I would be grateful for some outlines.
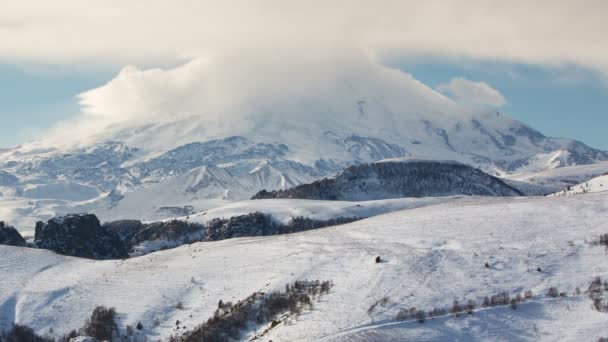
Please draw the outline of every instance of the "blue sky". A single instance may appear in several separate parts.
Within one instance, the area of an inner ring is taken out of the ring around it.
[[[0,117],[2,121],[0,128],[0,146],[5,147],[21,143],[33,138],[58,121],[77,114],[79,110],[75,96],[84,90],[98,86],[112,78],[114,72],[78,71],[38,69],[26,71],[27,69],[16,65],[0,64]]]
[[[608,149],[608,136],[605,131],[608,126],[608,88],[600,76],[593,72],[574,67],[553,68],[509,63],[440,59],[399,59],[385,62],[390,65],[411,73],[418,79],[432,88],[455,77],[462,77],[476,81],[484,81],[501,92],[508,102],[500,111],[518,119],[550,136],[569,137],[578,139],[594,147]],[[79,93],[103,84],[117,74],[118,69],[106,68],[102,71],[72,70],[27,69],[14,65],[0,64],[0,113],[3,123],[0,127],[0,146],[11,146],[33,138],[58,121],[78,113],[78,106],[75,96]]]
[[[508,102],[500,111],[522,121],[549,136],[573,138],[580,140],[594,147],[608,150],[608,83],[598,73],[573,66],[547,67],[522,64],[458,60],[425,59],[427,60],[412,59],[391,61],[390,64],[412,73],[417,79],[434,88],[452,78],[459,77],[477,81],[484,81],[501,92]]]

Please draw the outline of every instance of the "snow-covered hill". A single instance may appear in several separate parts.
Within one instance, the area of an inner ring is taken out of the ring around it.
[[[562,191],[552,194],[552,196],[558,196],[589,193],[600,192],[608,191],[608,173],[601,176],[593,178],[580,184],[573,186],[567,188]]]
[[[602,175],[608,172],[608,163],[607,161],[586,165],[567,166],[540,172],[525,172],[506,175],[506,179],[521,182],[535,184],[537,185],[555,189],[554,191],[562,190]]]
[[[255,195],[253,199],[276,198],[289,198],[335,200],[364,200],[409,197],[432,197],[456,195],[503,196],[522,196],[523,193],[499,179],[472,167],[454,161],[439,161],[412,159],[391,159],[381,162],[351,166],[331,179],[325,179],[308,184],[303,184],[293,188],[269,192],[264,190]]]
[[[421,341],[476,340],[509,341],[594,341],[606,334],[607,313],[595,312],[587,295],[574,296],[576,288],[586,289],[594,276],[608,277],[605,249],[594,244],[600,234],[606,233],[607,192],[580,196],[492,199],[447,203],[396,212],[344,225],[287,235],[236,239],[198,243],[122,261],[94,261],[60,256],[47,251],[0,245],[0,325],[5,327],[12,321],[30,325],[43,334],[51,329],[58,335],[80,326],[96,305],[114,306],[120,314],[119,323],[122,327],[142,322],[148,340],[165,338],[181,331],[183,325],[189,329],[211,317],[220,299],[234,301],[244,298],[255,291],[282,289],[286,283],[299,279],[332,280],[335,284],[331,292],[316,303],[314,309],[273,328],[264,338],[275,341],[396,341],[405,339]],[[415,322],[395,322],[394,317],[401,308],[415,307],[427,310],[441,306],[451,306],[454,299],[479,301],[483,298],[505,290],[512,295],[531,289],[535,297],[513,310],[507,307],[481,309],[472,315],[438,318],[422,324]],[[544,296],[550,287],[556,287],[569,296],[554,299]],[[386,301],[370,317],[367,312],[371,305],[385,297]],[[380,256],[385,262],[376,264],[375,257]],[[268,326],[259,326],[259,333]],[[179,319],[180,331],[175,328]]]
[[[463,196],[461,197],[449,197],[405,198],[363,201],[358,202],[286,199],[249,200],[233,203],[196,214],[177,218],[184,221],[203,224],[215,218],[229,218],[235,216],[258,212],[270,215],[276,221],[283,224],[288,223],[293,217],[304,217],[319,220],[326,220],[343,217],[352,217],[367,218],[399,210],[410,209],[447,202],[473,200]]]

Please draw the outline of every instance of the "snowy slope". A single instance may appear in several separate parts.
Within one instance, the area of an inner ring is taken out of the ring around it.
[[[588,165],[581,165],[564,167],[540,172],[527,172],[508,174],[503,177],[511,180],[524,182],[544,186],[558,188],[555,190],[563,189],[569,186],[573,186],[599,176],[608,172],[608,162],[600,162]]]
[[[392,319],[400,307],[414,306],[427,309],[440,305],[449,306],[454,299],[476,299],[502,291],[514,293],[530,289],[536,294],[544,294],[551,285],[572,294],[576,287],[585,288],[594,276],[608,277],[605,248],[589,243],[606,231],[608,201],[607,192],[554,198],[512,198],[448,203],[390,213],[350,224],[288,235],[237,239],[194,244],[122,261],[94,261],[58,256],[47,251],[0,246],[0,325],[14,321],[31,325],[40,332],[47,332],[51,325],[58,334],[79,326],[96,305],[114,305],[120,313],[121,325],[143,322],[149,339],[165,338],[175,332],[175,320],[190,328],[211,316],[219,299],[238,300],[258,290],[282,289],[285,283],[298,279],[331,279],[335,284],[332,292],[315,305],[315,309],[305,313],[287,325],[278,325],[266,338],[275,341],[396,341],[405,339],[421,341],[456,340],[531,341],[594,341],[605,334],[608,314],[591,311],[591,301],[585,296],[553,300],[540,297],[514,311],[507,308],[493,308],[468,317],[435,319],[422,325],[410,322],[396,323]],[[372,324],[366,312],[370,305],[386,295],[390,303],[377,313]],[[387,261],[380,264],[373,262],[377,254]],[[184,310],[175,308],[181,300]],[[161,323],[156,328],[152,323],[155,319]]]
[[[608,191],[608,174],[606,174],[601,176],[593,178],[585,182],[568,188],[551,195],[558,196],[580,194]]]
[[[185,217],[177,218],[181,220],[198,223],[205,223],[216,218],[225,218],[259,212],[271,215],[274,220],[284,224],[289,222],[292,217],[304,217],[321,220],[343,217],[349,218],[354,217],[366,218],[398,210],[409,209],[453,201],[460,201],[467,200],[467,197],[451,197],[407,198],[367,201],[356,202],[284,199],[253,200],[237,202]]]

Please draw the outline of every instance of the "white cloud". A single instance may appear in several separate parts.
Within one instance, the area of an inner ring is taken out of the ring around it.
[[[504,96],[497,90],[484,82],[476,82],[459,77],[457,78],[452,78],[448,83],[444,83],[437,86],[437,90],[449,96],[458,102],[465,104],[482,105],[482,106],[501,107],[506,103]]]
[[[140,69],[132,66],[124,68],[113,80],[102,86],[78,95],[83,113],[78,121],[62,123],[59,131],[52,134],[60,140],[79,139],[100,134],[105,139],[112,139],[110,135],[125,127],[136,127],[151,123],[175,122],[187,118],[193,127],[199,127],[202,137],[243,134],[263,130],[286,132],[301,124],[300,130],[318,131],[362,128],[362,132],[384,131],[404,129],[405,123],[434,117],[440,120],[450,120],[463,113],[461,106],[413,78],[410,74],[383,66],[365,55],[354,51],[343,55],[331,55],[285,60],[261,53],[219,56],[214,58],[199,58],[177,67],[165,69]],[[360,102],[365,102],[365,113],[361,113]]]
[[[0,59],[12,62],[57,63],[70,65],[95,64],[133,64],[150,66],[171,64],[196,57],[247,49],[263,50],[285,57],[355,46],[379,54],[429,54],[445,56],[461,56],[553,65],[571,63],[608,73],[608,44],[604,44],[608,23],[605,17],[608,12],[608,2],[601,0],[516,0],[507,2],[498,0],[360,0],[310,1],[166,0],[57,0],[53,1],[21,0],[4,2],[0,14]]]

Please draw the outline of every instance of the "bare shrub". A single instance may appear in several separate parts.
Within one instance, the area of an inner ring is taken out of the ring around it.
[[[107,308],[103,306],[97,306],[94,310],[89,319],[85,323],[82,330],[88,336],[94,337],[96,339],[102,341],[107,340],[111,342],[114,331],[118,328],[115,322],[116,312],[114,308]]]
[[[559,292],[557,288],[555,287],[550,287],[547,293],[547,297],[548,296],[552,298],[557,298],[559,296]]]

